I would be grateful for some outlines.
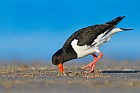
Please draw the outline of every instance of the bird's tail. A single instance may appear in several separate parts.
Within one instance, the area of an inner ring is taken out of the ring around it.
[[[112,32],[113,34],[118,32],[127,31],[133,30],[134,29],[124,28],[113,28],[126,16],[120,16],[116,18],[111,21],[110,21],[104,24],[109,24],[113,26],[109,29],[111,30],[112,28]]]
[[[124,31],[129,31],[134,29],[128,28],[113,28],[111,31],[111,33],[112,35],[116,33]]]
[[[123,31],[128,31],[133,30],[135,29],[129,28],[119,28]]]

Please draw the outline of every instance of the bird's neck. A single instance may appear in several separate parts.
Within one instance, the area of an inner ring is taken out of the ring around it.
[[[78,58],[77,57],[77,55],[75,51],[71,48],[63,48],[62,51],[63,51],[62,55],[63,55],[64,62],[74,59]]]

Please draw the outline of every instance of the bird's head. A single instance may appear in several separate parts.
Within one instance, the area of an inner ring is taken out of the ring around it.
[[[52,63],[55,65],[57,65],[60,72],[64,72],[63,64],[64,62],[62,54],[62,49],[59,49],[52,57]]]

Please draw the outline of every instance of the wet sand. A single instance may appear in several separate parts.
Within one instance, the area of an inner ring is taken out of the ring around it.
[[[60,74],[54,65],[42,63],[28,64],[23,64],[25,63],[19,64],[13,64],[15,63],[7,64],[1,64],[0,69],[0,93],[121,93],[139,93],[140,89],[140,66],[139,62],[135,63],[127,62],[115,63],[117,62],[109,62],[105,64],[97,64],[97,66],[95,72],[90,74],[86,73],[87,71],[81,69],[81,67],[86,64],[78,64],[80,63],[72,64],[66,64],[65,67],[65,72]]]

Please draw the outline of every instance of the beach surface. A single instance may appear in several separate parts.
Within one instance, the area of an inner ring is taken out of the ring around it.
[[[97,66],[94,72],[95,73],[86,73],[89,71],[83,70],[82,71],[81,67],[87,64],[85,63],[82,64],[78,63],[70,63],[65,65],[65,72],[63,73],[59,73],[57,68],[51,64],[47,64],[38,62],[36,63],[29,64],[23,63],[13,63],[3,64],[1,62],[0,69],[0,93],[139,93],[140,91],[140,62],[134,62],[136,63],[130,62],[118,62],[120,63],[114,62],[110,62],[101,64],[97,64]]]

